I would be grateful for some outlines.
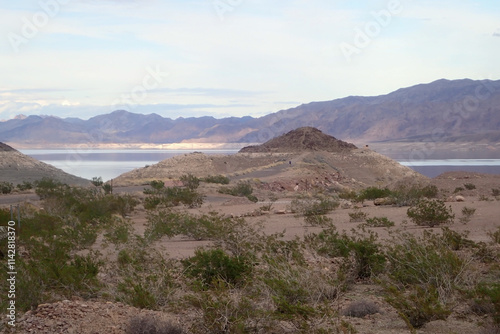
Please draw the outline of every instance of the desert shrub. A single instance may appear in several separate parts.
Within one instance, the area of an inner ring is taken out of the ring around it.
[[[112,194],[113,192],[113,187],[111,183],[106,183],[102,185],[102,188],[105,194]]]
[[[467,184],[464,184],[465,189],[470,190],[476,189],[476,186],[474,184],[470,183],[465,183]]]
[[[229,178],[223,175],[217,175],[215,176],[208,176],[204,178],[201,179],[202,182],[210,183],[223,184],[229,184],[230,180]]]
[[[358,196],[359,200],[373,200],[379,198],[384,198],[390,196],[392,192],[387,188],[383,188],[383,189],[375,187],[369,187],[363,190],[362,190]]]
[[[500,325],[500,283],[481,283],[476,287],[475,292],[476,297],[475,298],[476,307],[479,308],[480,306],[482,310],[485,311],[484,314],[490,314],[493,318],[494,322],[498,325]]]
[[[350,303],[342,312],[343,315],[351,317],[362,318],[366,316],[366,315],[370,315],[375,314],[380,312],[380,309],[378,305],[371,301],[364,300],[361,300]]]
[[[392,285],[387,291],[386,301],[398,311],[398,313],[407,324],[410,329],[420,328],[429,322],[437,320],[445,320],[449,315],[452,312],[444,306],[439,300],[438,294],[435,288],[431,286],[427,288],[424,288],[420,286],[411,286],[403,289],[399,289]]]
[[[496,188],[492,188],[492,192],[491,192],[493,196],[498,197],[496,196],[500,196],[500,189]]]
[[[165,187],[165,183],[161,180],[152,180],[154,181],[150,181],[149,184],[153,189],[158,190],[163,189]]]
[[[187,175],[182,175],[180,178],[180,180],[183,186],[193,191],[197,189],[198,188],[200,183],[200,179],[197,177],[191,174],[185,174]]]
[[[414,206],[410,207],[407,211],[408,216],[416,225],[423,226],[433,227],[437,225],[452,223],[454,218],[454,214],[452,212],[451,207],[446,207],[445,203],[440,200],[436,200],[420,199]]]
[[[182,328],[169,322],[161,320],[152,316],[145,315],[143,316],[135,316],[131,318],[126,331],[127,334],[180,334],[184,333]]]
[[[395,203],[399,206],[410,206],[414,204],[423,198],[435,198],[438,193],[438,188],[434,185],[419,186],[419,185],[404,185],[400,185],[393,190],[391,194],[391,197]]]
[[[69,188],[69,186],[53,179],[45,177],[35,182],[35,187],[36,185],[35,192],[42,200],[48,197],[59,194],[64,190]]]
[[[108,225],[104,234],[105,239],[115,244],[124,244],[128,242],[133,233],[133,228],[129,222],[120,219],[116,219]]]
[[[456,187],[454,190],[454,192],[455,194],[465,190],[463,187]]]
[[[185,268],[186,275],[195,278],[204,288],[208,288],[213,285],[221,281],[232,286],[236,285],[244,281],[252,273],[252,267],[248,260],[243,257],[237,256],[231,256],[227,254],[220,248],[205,250],[200,249],[196,250],[194,256],[182,261]]]
[[[425,230],[421,237],[414,236],[407,233],[398,233],[386,250],[386,256],[389,265],[386,271],[391,284],[403,287],[419,286],[423,289],[434,289],[440,301],[444,304],[451,300],[454,292],[459,288],[466,288],[474,281],[470,263],[470,258],[465,255],[460,256],[452,250],[456,245],[457,235],[449,230],[440,235]]]
[[[494,244],[500,244],[500,227],[498,227],[496,231],[492,232],[491,231],[487,233],[490,238]]]
[[[462,215],[463,216],[459,218],[459,221],[464,224],[469,223],[471,219],[471,217],[475,214],[476,210],[475,208],[471,208],[464,206],[461,211]]]
[[[365,226],[370,227],[391,227],[395,225],[395,223],[387,218],[388,217],[375,217],[371,218],[367,218],[366,221]]]
[[[29,190],[33,188],[33,184],[31,182],[27,181],[23,181],[23,183],[22,184],[18,184],[17,187],[18,189],[22,191]]]
[[[350,218],[350,222],[362,222],[366,220],[367,216],[367,214],[366,213],[361,211],[362,210],[355,210],[352,212],[348,213],[348,214]]]
[[[14,188],[13,184],[5,181],[1,182],[0,183],[0,192],[3,194],[7,194],[11,193]]]
[[[332,223],[332,219],[325,216],[327,214],[332,211],[339,206],[339,203],[327,197],[320,197],[318,198],[310,198],[294,199],[291,203],[290,208],[293,213],[294,211],[297,217],[304,217],[304,221],[308,224],[312,226],[326,226]]]
[[[95,186],[97,187],[102,186],[104,182],[103,183],[102,177],[98,176],[100,177],[94,177],[91,179],[91,183]]]
[[[327,301],[335,301],[339,296],[341,286],[335,282],[336,278],[331,276],[324,272],[318,271],[303,265],[295,265],[279,256],[266,256],[264,259],[266,266],[265,272],[261,273],[258,277],[265,284],[265,288],[271,299],[275,308],[273,312],[276,317],[281,320],[292,320],[299,319],[306,320],[314,316],[320,311],[318,306]]]
[[[195,190],[189,188],[173,187],[162,187],[158,189],[145,189],[144,193],[148,195],[145,199],[144,207],[149,210],[154,209],[160,205],[167,207],[173,207],[182,204],[191,208],[198,207],[203,204],[204,196]]]
[[[246,197],[250,200],[257,203],[258,199],[251,193],[253,193],[253,189],[250,183],[250,182],[239,181],[235,186],[231,187],[221,187],[218,191],[219,193],[226,194],[239,197]]]
[[[111,269],[115,278],[118,282],[111,292],[117,300],[139,308],[152,309],[157,309],[168,304],[170,300],[175,286],[175,282],[173,276],[177,274],[177,268],[173,261],[165,259],[161,253],[151,247],[144,239],[136,237],[128,242],[119,252],[117,262]]]
[[[306,236],[305,240],[309,246],[319,254],[325,256],[333,258],[338,257],[348,258],[352,257],[353,261],[352,268],[355,279],[364,279],[369,278],[383,271],[385,261],[385,257],[382,251],[382,247],[377,242],[377,235],[371,231],[364,234],[356,233],[352,236],[348,236],[345,232],[343,234],[339,234],[334,227],[326,229],[318,234],[313,234]]]

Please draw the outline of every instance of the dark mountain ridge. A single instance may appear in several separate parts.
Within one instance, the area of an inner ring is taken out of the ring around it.
[[[428,139],[435,141],[490,141],[500,136],[500,81],[480,80],[442,80],[400,89],[386,95],[369,97],[351,96],[331,101],[313,102],[257,118],[247,117],[231,117],[219,119],[209,116],[194,118],[165,118],[157,114],[142,115],[122,110],[84,120],[72,118],[64,119],[48,116],[32,116],[0,122],[0,141],[27,146],[31,145],[46,146],[114,143],[118,144],[137,143],[164,144],[184,142],[213,143],[261,143],[299,127],[309,126],[317,128],[326,134],[356,142],[406,141]]]

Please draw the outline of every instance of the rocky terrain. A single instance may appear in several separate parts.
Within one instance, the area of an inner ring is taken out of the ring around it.
[[[237,154],[229,155],[208,155],[201,153],[193,153],[167,159],[149,167],[136,169],[130,172],[123,174],[114,180],[114,184],[124,186],[145,184],[153,180],[167,180],[177,179],[184,174],[190,173],[199,177],[222,174],[237,178],[257,179],[274,189],[293,190],[297,183],[301,189],[318,184],[328,187],[334,185],[340,188],[355,189],[370,186],[386,186],[404,179],[411,179],[415,182],[426,182],[427,178],[400,164],[395,161],[373,151],[368,148],[357,148],[352,144],[341,141],[314,128],[304,127],[275,138],[261,145],[244,148]]]
[[[88,185],[89,181],[69,174],[48,164],[39,161],[21,153],[6,144],[0,143],[0,182],[7,182],[12,183],[15,185],[24,182],[24,181],[31,182],[41,179],[45,177],[54,179],[72,185]]]
[[[499,130],[500,118],[500,81],[448,80],[442,80],[401,89],[385,95],[367,97],[351,96],[330,101],[312,102],[257,118],[249,117],[231,117],[220,119],[208,117],[169,119],[156,114],[143,115],[121,110],[93,117],[87,120],[33,115],[0,122],[0,141],[14,145],[35,148],[83,146],[96,147],[123,145],[127,147],[131,144],[142,146],[154,144],[159,146],[173,143],[200,144],[239,143],[243,145],[250,143],[261,143],[298,127],[307,126],[315,127],[330,135],[357,143],[371,143],[383,141],[395,141],[418,142],[423,141],[465,143],[498,143],[500,136]]]

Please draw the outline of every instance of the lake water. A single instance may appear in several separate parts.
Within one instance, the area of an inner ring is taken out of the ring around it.
[[[190,150],[138,150],[134,149],[108,150],[101,149],[97,150],[21,150],[22,153],[61,169],[68,173],[88,179],[99,176],[106,181],[134,169],[154,164],[160,161],[174,156],[194,152]],[[474,171],[484,173],[500,174],[500,159],[434,159],[411,161],[400,159],[401,155],[394,155],[392,158],[426,176],[434,177],[447,171]],[[197,150],[207,154],[234,154],[239,150]]]

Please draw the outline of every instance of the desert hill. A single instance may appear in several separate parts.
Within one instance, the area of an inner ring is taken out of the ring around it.
[[[0,142],[0,182],[7,182],[12,183],[15,185],[27,181],[31,182],[45,177],[50,178],[72,185],[87,185],[91,182],[82,178],[74,176],[52,166],[25,155],[6,144]]]
[[[248,146],[240,150],[241,153],[254,153],[277,152],[290,152],[313,151],[340,152],[352,150],[357,148],[354,144],[348,143],[337,139],[332,136],[327,135],[315,128],[311,127],[303,127],[291,131],[281,136],[272,139],[263,144],[256,146]]]
[[[262,187],[274,190],[293,190],[297,184],[301,187],[335,187],[339,189],[358,189],[369,186],[387,186],[407,178],[426,183],[427,178],[389,158],[366,148],[360,149],[353,145],[336,139],[313,128],[306,127],[297,129],[272,139],[261,145],[243,149],[235,155],[209,155],[201,153],[193,153],[166,159],[154,165],[133,170],[114,179],[115,185],[137,185],[146,184],[153,180],[175,180],[185,174],[190,173],[198,177],[205,177],[211,175],[225,175],[234,180],[247,179],[257,181]]]
[[[143,115],[121,110],[83,120],[75,118],[63,119],[51,116],[31,116],[0,122],[0,141],[14,143],[20,147],[55,147],[81,145],[93,146],[116,144],[153,144],[157,145],[173,143],[239,143],[240,147],[254,143],[261,143],[298,127],[309,126],[317,128],[325,133],[357,143],[370,143],[384,141],[422,141],[431,138],[433,142],[481,142],[496,143],[500,135],[500,81],[480,80],[442,80],[401,89],[385,95],[365,97],[353,96],[328,101],[312,102],[257,118],[249,117],[231,117],[219,119],[210,116],[172,119],[155,114]]]

